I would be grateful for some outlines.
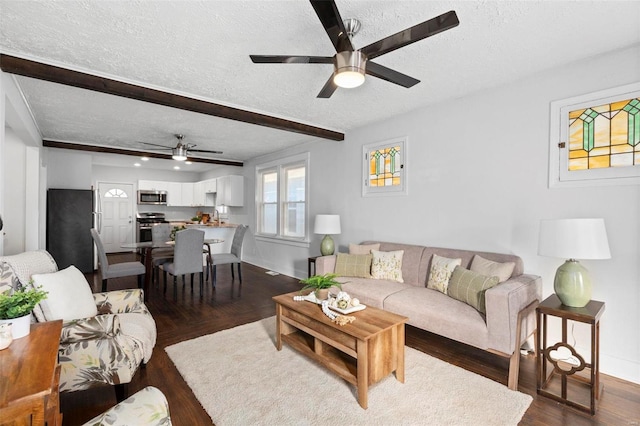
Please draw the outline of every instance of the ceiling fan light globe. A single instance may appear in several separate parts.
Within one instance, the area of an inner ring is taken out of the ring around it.
[[[335,55],[335,64],[336,70],[333,81],[338,86],[344,88],[354,88],[363,84],[365,80],[365,74],[367,57],[359,51],[343,51]]]
[[[334,83],[338,86],[344,88],[354,88],[359,86],[363,84],[365,79],[364,75],[358,71],[341,71],[334,76]]]

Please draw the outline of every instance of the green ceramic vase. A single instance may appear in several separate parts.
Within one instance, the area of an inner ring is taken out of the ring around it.
[[[556,294],[560,300],[565,306],[574,307],[584,307],[591,299],[592,288],[589,274],[586,268],[581,265],[577,260],[569,259],[562,265],[558,269],[555,276],[554,285],[554,289]]]
[[[325,235],[321,243],[321,254],[324,256],[333,255],[334,253],[334,242],[330,235]]]

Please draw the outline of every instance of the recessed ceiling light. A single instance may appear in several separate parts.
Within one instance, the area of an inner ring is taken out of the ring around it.
[[[147,157],[141,157],[141,160],[144,161],[149,161],[149,158]]]
[[[190,165],[194,163],[190,161],[185,161],[186,166],[187,165]]]
[[[140,167],[142,165],[139,163],[134,163],[135,168],[136,167]]]
[[[180,170],[180,167],[178,166],[174,166],[173,169],[178,170]]]

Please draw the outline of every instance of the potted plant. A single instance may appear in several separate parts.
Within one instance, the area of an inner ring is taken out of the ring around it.
[[[315,275],[310,277],[306,279],[300,280],[300,284],[304,284],[304,287],[300,290],[301,292],[308,289],[312,289],[315,295],[316,299],[321,300],[327,299],[329,290],[332,287],[337,287],[341,290],[341,283],[335,280],[337,276],[336,274],[329,273],[322,275]]]
[[[47,292],[37,288],[30,288],[20,287],[20,288],[0,293],[0,323],[12,323],[12,334],[15,339],[28,335],[30,331],[30,315],[36,305],[47,297]]]

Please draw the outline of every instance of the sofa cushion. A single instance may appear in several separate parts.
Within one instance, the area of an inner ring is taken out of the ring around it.
[[[337,259],[334,273],[339,276],[354,277],[371,278],[371,274],[372,254],[353,254],[337,253]]]
[[[448,287],[447,294],[453,298],[468,304],[483,313],[486,313],[485,298],[485,294],[486,290],[493,287],[498,284],[499,280],[498,276],[490,276],[482,275],[458,266],[456,266],[451,276]]]
[[[365,244],[361,245],[353,244],[349,244],[349,254],[371,254],[371,250],[380,250],[380,245],[379,243],[377,244]]]
[[[342,282],[342,290],[346,292],[352,297],[358,298],[362,304],[382,309],[385,299],[391,295],[408,288],[414,288],[410,285],[389,280],[379,280],[360,278],[339,278],[335,280]]]
[[[461,258],[452,259],[439,256],[434,253],[431,265],[427,288],[439,291],[442,293],[447,294],[447,288],[454,269],[461,264]]]
[[[426,286],[427,278],[427,268],[422,266],[423,258],[424,246],[386,242],[370,241],[365,241],[361,244],[369,244],[380,243],[380,251],[392,251],[403,250],[402,273],[404,283],[423,288]]]
[[[411,287],[403,291],[393,293],[384,300],[384,309],[408,317],[408,324],[481,349],[487,349],[489,341],[489,332],[483,315],[472,307],[435,290]]]
[[[42,310],[47,321],[59,319],[66,321],[91,317],[96,316],[98,312],[92,293],[91,289],[84,275],[73,265],[65,269],[57,272],[45,274],[36,274],[32,275],[34,286],[39,287],[48,292],[47,298],[40,303]]]
[[[403,250],[385,252],[374,250],[371,251],[373,257],[371,269],[371,276],[375,279],[387,279],[403,283],[402,270],[402,259],[404,252]]]
[[[486,259],[478,255],[475,255],[469,269],[470,270],[486,276],[496,276],[500,283],[510,279],[515,267],[515,262],[503,262],[505,263],[496,262]]]

